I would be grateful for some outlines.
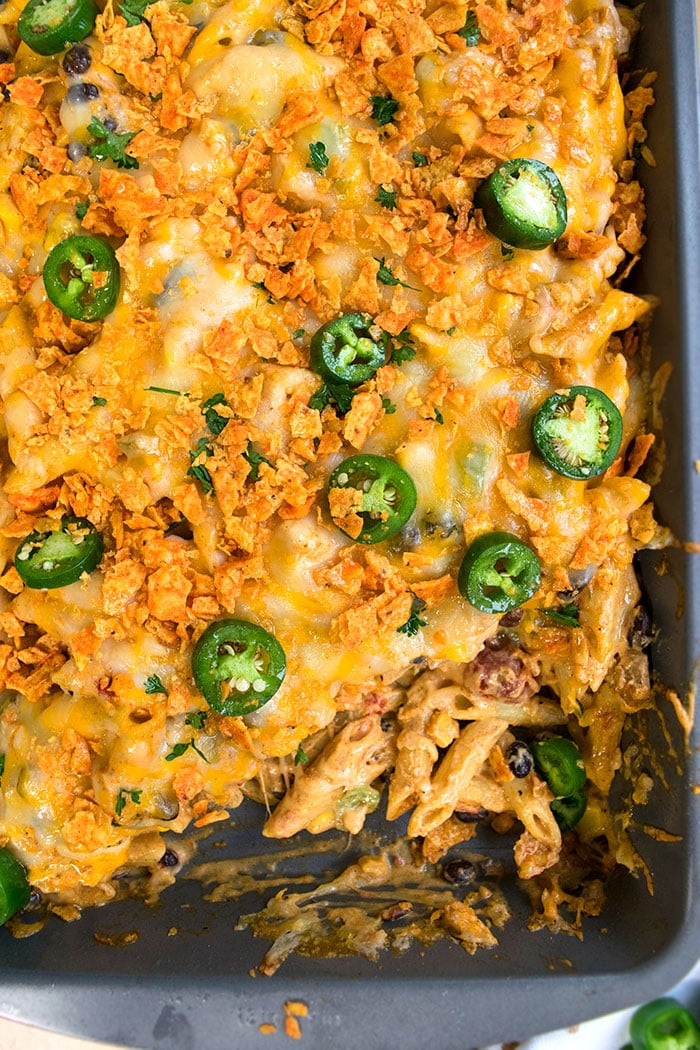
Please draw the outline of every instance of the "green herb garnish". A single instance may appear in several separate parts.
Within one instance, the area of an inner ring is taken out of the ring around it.
[[[99,161],[110,160],[114,161],[119,168],[139,168],[138,160],[125,152],[125,148],[139,132],[132,132],[118,133],[111,130],[101,121],[93,116],[86,130],[98,141],[88,147],[88,156]]]
[[[321,141],[310,144],[309,149],[310,162],[307,166],[319,173],[323,173],[329,164],[329,157],[327,156],[325,144]]]
[[[300,744],[297,749],[294,759],[294,765],[301,765],[306,764],[309,760],[309,756],[305,752]]]
[[[229,422],[229,417],[220,415],[215,409],[215,406],[222,405],[226,407],[230,407],[222,392],[214,395],[202,404],[201,409],[203,416],[204,414],[206,424],[211,433],[217,436],[222,432]]]
[[[139,804],[143,790],[132,790],[120,787],[115,805],[115,812],[117,817],[120,817],[129,799],[135,804]]]
[[[342,414],[350,410],[355,391],[349,387],[342,384],[334,384],[326,382],[312,395],[309,401],[309,407],[321,411],[328,405],[335,404]]]
[[[146,694],[161,694],[168,695],[168,691],[165,687],[161,679],[158,675],[154,674],[147,677],[144,686],[144,690]]]
[[[413,163],[415,167],[423,167],[429,165],[429,161],[428,157],[424,154],[418,151],[413,151],[412,156]]]
[[[208,765],[209,761],[200,749],[195,744],[194,738],[191,738],[188,742],[176,744],[168,755],[164,756],[166,761],[172,761],[184,755],[190,748],[196,752]]]
[[[86,214],[88,210],[89,206],[89,202],[79,202],[76,204],[75,211],[76,216],[81,222]]]
[[[104,406],[107,404],[107,400],[103,397],[99,396],[93,396],[93,405],[98,406]]]
[[[371,118],[377,122],[380,127],[392,122],[396,113],[400,107],[400,103],[390,96],[372,96],[368,99],[372,105]]]
[[[200,482],[203,491],[205,495],[210,493],[213,489],[213,481],[210,473],[204,464],[197,464],[196,460],[201,456],[211,457],[214,454],[207,438],[200,438],[195,449],[189,452],[190,464],[187,474],[193,477]]]
[[[473,11],[468,11],[466,17],[465,24],[461,29],[457,31],[457,35],[466,41],[467,46],[475,46],[480,42],[481,35],[477,20],[476,15]]]
[[[204,711],[198,711],[196,712],[191,712],[186,716],[185,721],[186,724],[191,726],[196,729],[203,729],[208,717],[208,712]]]
[[[396,629],[398,633],[402,633],[412,637],[416,635],[421,627],[427,626],[427,621],[422,619],[419,614],[425,609],[427,603],[423,600],[414,596],[411,606],[411,612],[408,620]]]
[[[579,608],[575,603],[571,602],[557,608],[545,609],[542,611],[556,623],[563,626],[574,627],[578,627],[580,622],[580,612]]]
[[[400,286],[412,290],[419,290],[395,277],[392,271],[385,263],[385,258],[378,259],[374,258],[379,264],[379,268],[377,274],[377,280],[381,283],[387,286]]]
[[[397,194],[397,190],[387,190],[384,185],[380,185],[375,201],[381,205],[384,209],[396,209]]]
[[[386,415],[395,414],[397,406],[389,398],[385,397],[382,400],[382,406]]]
[[[272,467],[273,465],[265,456],[255,450],[250,440],[246,450],[243,454],[243,457],[251,467],[246,479],[255,482],[259,479],[259,468],[262,462]]]
[[[413,341],[411,336],[405,329],[396,336],[392,351],[389,358],[389,362],[399,365],[414,358],[416,354],[416,349],[413,345]]]

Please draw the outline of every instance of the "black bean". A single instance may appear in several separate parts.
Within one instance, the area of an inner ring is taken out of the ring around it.
[[[71,47],[67,52],[63,60],[63,67],[66,73],[71,76],[79,76],[84,74],[90,67],[92,60],[89,47],[85,44],[79,43]]]
[[[160,860],[160,865],[164,867],[173,867],[178,865],[179,859],[176,853],[168,847]]]
[[[111,117],[107,117],[103,122],[104,126],[111,131],[116,131],[118,125],[116,120]]]
[[[634,619],[630,630],[629,639],[630,645],[634,648],[644,648],[651,641],[653,634],[653,628],[651,616],[646,606],[641,604],[636,608]]]
[[[87,153],[86,148],[81,142],[74,141],[69,144],[67,151],[69,159],[74,162],[78,161]]]
[[[480,806],[465,810],[459,810],[454,812],[454,817],[464,824],[475,823],[484,818],[487,814],[487,810]]]
[[[523,613],[521,608],[516,608],[506,613],[500,618],[499,623],[500,626],[508,628],[517,626],[521,621]]]
[[[66,97],[68,102],[77,104],[84,103],[90,100],[99,97],[99,89],[95,84],[89,83],[78,83],[71,86],[68,90]]]
[[[509,747],[506,755],[508,766],[510,770],[516,778],[524,778],[532,771],[533,765],[533,756],[528,746],[524,742],[515,740]]]
[[[12,57],[9,51],[0,48],[0,64],[5,64],[11,61]]]
[[[449,862],[442,867],[442,877],[448,882],[458,884],[464,884],[473,882],[477,876],[477,869],[473,863],[465,859],[457,859]]]
[[[27,907],[31,909],[36,908],[41,904],[43,900],[43,896],[40,890],[32,888],[29,900]]]
[[[388,716],[382,716],[380,719],[380,727],[383,732],[388,732],[392,729],[393,725],[393,719]]]

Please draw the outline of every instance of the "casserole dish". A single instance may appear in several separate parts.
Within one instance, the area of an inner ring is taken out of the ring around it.
[[[651,897],[642,881],[626,878],[612,883],[603,917],[586,922],[584,941],[528,932],[525,901],[514,897],[516,913],[496,951],[469,959],[455,946],[443,944],[422,955],[416,948],[400,959],[382,958],[379,967],[363,960],[291,960],[272,982],[248,976],[262,954],[260,943],[231,929],[245,905],[203,903],[200,884],[182,881],[166,893],[155,912],[132,900],[113,904],[108,914],[95,909],[73,924],[50,923],[40,937],[7,942],[3,953],[0,1012],[17,1019],[127,1045],[175,1048],[251,1046],[260,1042],[259,1024],[279,1023],[284,1000],[304,1000],[310,1011],[302,1026],[307,1047],[354,1047],[360,1039],[369,1046],[462,1047],[527,1035],[630,1004],[668,987],[696,958],[697,843],[693,836],[692,762],[681,777],[672,762],[666,773],[668,791],[657,790],[643,820],[681,837],[667,844],[639,835],[637,841],[651,870],[655,891]],[[697,388],[697,365],[692,353],[700,313],[693,297],[698,284],[698,232],[691,178],[697,166],[697,71],[693,9],[686,0],[649,17],[639,44],[639,64],[659,71],[657,106],[649,118],[650,139],[659,165],[644,172],[648,192],[649,246],[634,279],[636,291],[661,295],[651,335],[660,360],[670,358],[674,365],[666,399],[667,467],[655,495],[660,517],[679,537],[691,540],[698,509],[693,391]],[[699,631],[694,599],[699,581],[694,558],[675,550],[662,556],[645,555],[642,570],[659,631],[653,662],[660,679],[682,692],[692,676]],[[257,835],[246,836],[247,809],[234,814],[236,854],[260,853]],[[135,930],[140,936],[117,951],[95,940]],[[499,849],[486,841],[481,848],[496,855]],[[281,1032],[266,1045],[284,1045]],[[686,609],[682,619],[676,618],[681,598]]]

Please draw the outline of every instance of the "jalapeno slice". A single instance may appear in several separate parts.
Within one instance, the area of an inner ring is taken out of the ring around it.
[[[533,550],[509,532],[491,532],[478,537],[468,549],[461,564],[458,576],[458,585],[461,595],[480,611],[491,613],[505,613],[522,605],[536,592],[540,584],[541,570],[539,561]]]
[[[633,1050],[700,1050],[700,1027],[691,1013],[675,999],[671,997],[664,997],[646,1004],[635,1011],[630,1021],[630,1033]]]
[[[91,322],[103,319],[115,308],[120,288],[120,275],[119,266],[113,250],[107,242],[91,236],[76,235],[59,242],[50,252],[43,269],[43,279],[47,295],[52,303],[70,317],[82,321]]]
[[[579,822],[583,816],[587,807],[587,800],[585,791],[581,790],[573,795],[554,800],[550,803],[550,807],[557,823],[562,833],[572,830]]]
[[[608,469],[619,452],[623,431],[622,417],[617,407],[608,396],[598,389],[588,386],[573,386],[548,397],[533,417],[532,426],[533,440],[540,455],[554,471],[566,477],[582,480],[598,477]]]
[[[28,904],[31,892],[25,869],[7,848],[0,848],[0,924],[4,924],[12,916]]]
[[[357,386],[372,377],[385,362],[385,346],[373,339],[370,329],[372,318],[369,314],[351,313],[342,316],[320,328],[311,339],[310,348],[311,366],[325,381],[353,386]]]
[[[396,463],[384,457],[371,454],[359,454],[345,459],[331,473],[328,484],[329,501],[332,517],[334,509],[333,490],[354,490],[347,505],[348,516],[342,519],[356,521],[357,528],[350,531],[340,526],[334,516],[335,524],[349,537],[363,544],[373,544],[389,538],[397,533],[407,522],[415,510],[417,499],[416,489],[412,478]]]
[[[195,646],[192,658],[192,670],[195,681],[206,701],[213,710],[226,716],[242,716],[257,710],[273,697],[283,682],[286,670],[285,652],[275,637],[259,625],[243,620],[229,619],[212,623],[204,631]]]
[[[567,201],[561,182],[552,168],[542,162],[527,158],[516,158],[501,165],[478,187],[474,200],[475,205],[481,209],[489,232],[511,247],[532,250],[543,250],[563,234],[567,221]]]
[[[87,519],[80,517],[64,516],[58,529],[32,532],[19,544],[14,556],[14,565],[23,582],[32,589],[53,589],[69,585],[77,581],[83,574],[92,572],[102,559],[104,547],[101,536]]]
[[[98,9],[93,0],[29,0],[19,16],[17,27],[20,38],[36,53],[43,55],[53,55],[63,50],[68,44],[80,41],[90,34],[94,27]]]
[[[531,747],[536,769],[545,780],[556,799],[562,799],[577,795],[584,787],[586,780],[586,771],[580,751],[571,739],[560,737],[553,737],[533,742]]]

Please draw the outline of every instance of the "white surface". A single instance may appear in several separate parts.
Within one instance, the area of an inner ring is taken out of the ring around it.
[[[628,1025],[632,1010],[625,1010],[566,1030],[562,1030],[537,1037],[520,1044],[519,1050],[620,1050],[629,1038]],[[50,1033],[0,1018],[0,1050],[117,1050],[109,1044],[96,1043]],[[690,975],[670,992],[700,1017],[700,962]],[[260,1037],[261,1050],[265,1045],[265,1037]],[[201,1044],[196,1050],[207,1050],[206,1044]],[[485,1050],[502,1050],[500,1045]],[[301,1043],[296,1044],[303,1050],[303,1035]]]

